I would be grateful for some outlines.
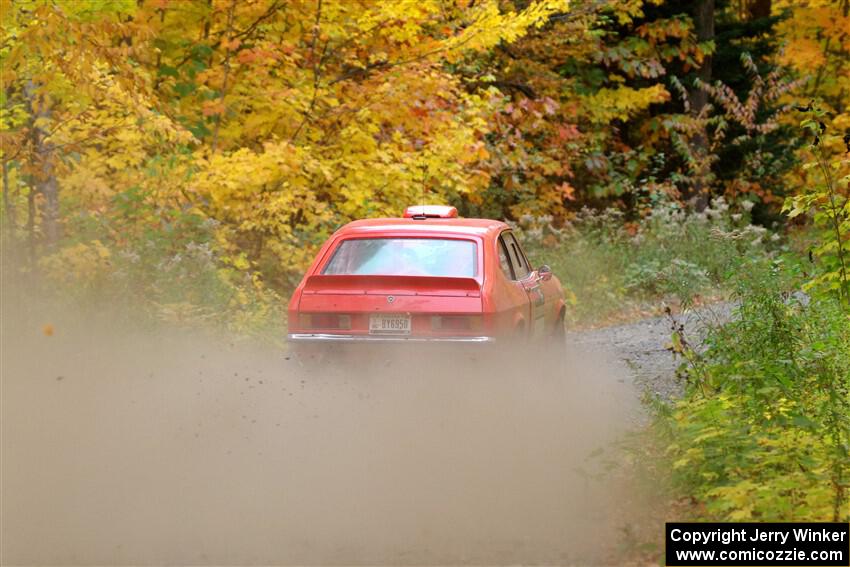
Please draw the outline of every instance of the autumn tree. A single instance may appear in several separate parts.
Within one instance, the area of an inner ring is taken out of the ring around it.
[[[143,2],[8,2],[4,60],[7,104],[4,161],[13,178],[5,192],[8,213],[17,223],[19,186],[33,203],[29,222],[31,238],[52,246],[59,234],[59,210],[63,203],[109,225],[116,199],[165,214],[176,206],[215,221],[218,245],[239,269],[259,268],[283,284],[300,271],[318,244],[341,222],[359,216],[396,214],[401,207],[424,198],[440,201],[475,192],[488,183],[488,172],[478,165],[490,156],[484,146],[491,106],[498,103],[487,85],[470,93],[448,67],[461,58],[512,42],[567,8],[564,1],[544,0],[504,11],[496,0],[479,2],[412,1],[374,3],[343,0],[175,2],[152,0]],[[120,243],[127,226],[110,236]],[[76,215],[60,219],[65,223],[80,220]]]
[[[4,34],[0,56],[3,71],[2,150],[6,232],[13,237],[24,227],[31,257],[39,244],[53,250],[61,237],[64,220],[60,216],[62,201],[96,211],[117,188],[130,186],[143,175],[140,167],[151,152],[159,152],[176,142],[189,142],[186,133],[156,112],[154,102],[147,95],[144,76],[135,71],[132,59],[142,46],[134,45],[127,19],[134,8],[133,2],[73,2],[61,3],[4,1],[2,8]]]

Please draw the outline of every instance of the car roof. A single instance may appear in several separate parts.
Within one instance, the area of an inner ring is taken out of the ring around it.
[[[497,236],[500,232],[510,227],[504,222],[488,219],[460,218],[431,218],[423,219],[401,218],[378,218],[353,221],[342,227],[336,234],[341,235],[362,235],[377,234],[383,232],[397,234],[431,234],[435,233],[482,236],[489,235]]]

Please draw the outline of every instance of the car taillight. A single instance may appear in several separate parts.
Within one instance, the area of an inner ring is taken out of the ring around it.
[[[344,314],[312,313],[310,314],[301,314],[299,320],[301,327],[308,329],[323,329],[346,330],[351,328],[351,319],[350,315]]]
[[[432,329],[437,330],[448,330],[457,331],[476,330],[481,328],[481,316],[431,316]]]

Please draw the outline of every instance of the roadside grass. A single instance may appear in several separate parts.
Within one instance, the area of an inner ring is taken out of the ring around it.
[[[654,428],[666,446],[658,457],[669,466],[675,496],[692,502],[685,514],[699,520],[746,521],[850,521],[850,318],[835,297],[792,293],[801,280],[799,267],[780,261],[748,264],[736,279],[735,297],[739,305],[731,322],[712,331],[705,352],[693,350],[686,337],[678,337],[684,362],[681,371],[687,387],[683,398],[671,404],[656,404]]]
[[[527,247],[533,264],[548,264],[563,283],[570,306],[568,322],[575,327],[591,327],[659,314],[665,307],[682,308],[720,300],[729,296],[731,278],[747,260],[770,257],[781,251],[780,239],[765,229],[750,224],[746,205],[733,211],[723,199],[718,199],[706,210],[697,214],[686,214],[676,205],[659,206],[641,220],[628,221],[616,209],[597,212],[583,210],[563,228],[554,228],[548,218],[523,218],[516,227]]]

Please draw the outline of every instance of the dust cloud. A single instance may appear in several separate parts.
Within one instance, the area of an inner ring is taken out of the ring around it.
[[[283,350],[164,328],[139,328],[130,318],[99,308],[94,315],[4,297],[2,352],[2,564],[616,564],[635,498],[627,475],[605,472],[599,450],[616,460],[611,444],[633,425],[640,411],[626,371],[603,354],[572,349],[488,353],[421,349],[342,354],[307,367]]]

